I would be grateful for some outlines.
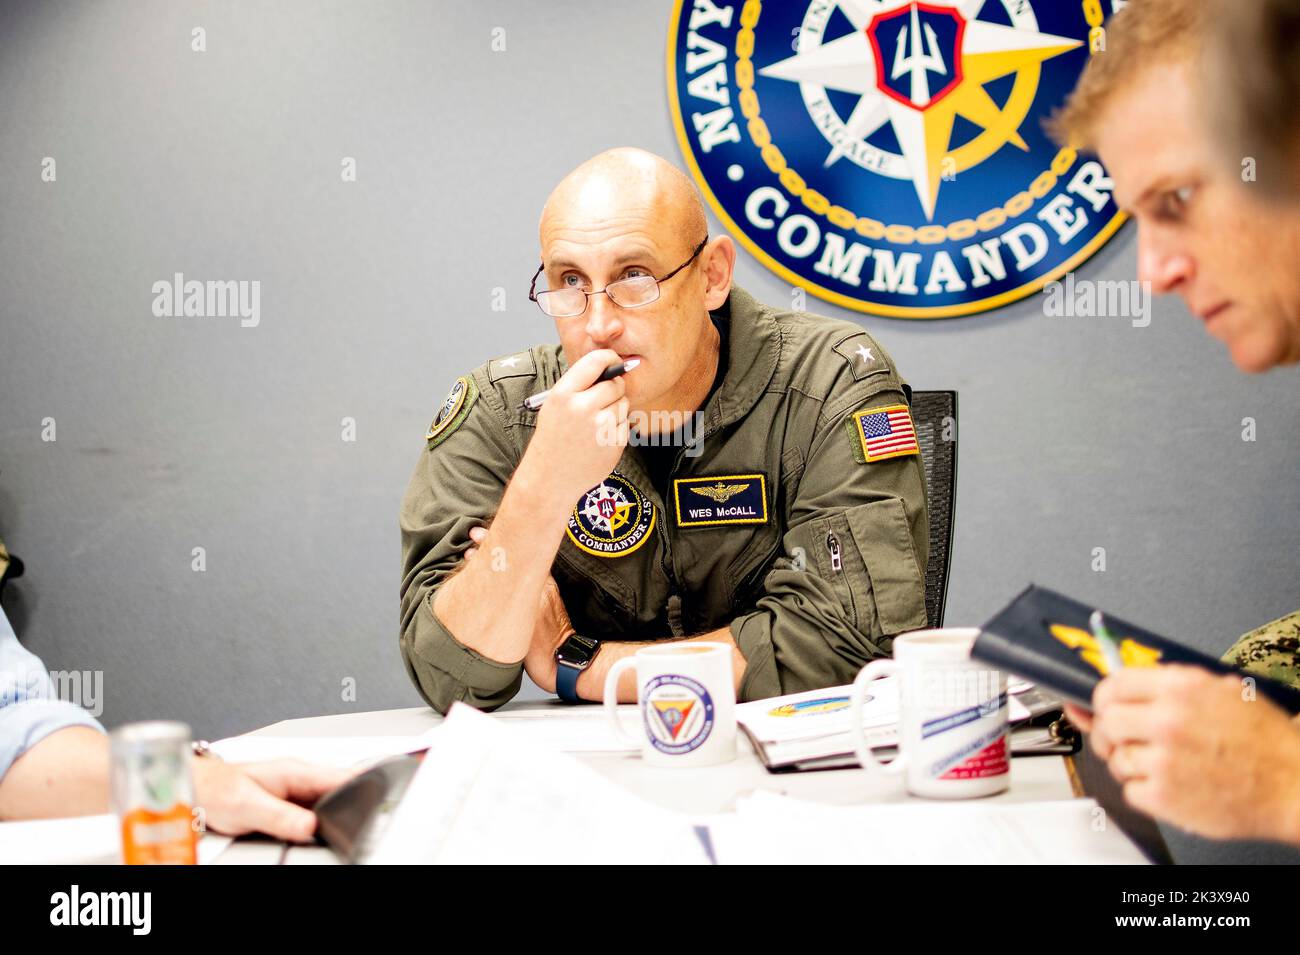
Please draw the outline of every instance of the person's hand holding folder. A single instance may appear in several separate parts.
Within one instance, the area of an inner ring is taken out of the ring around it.
[[[1300,722],[1261,694],[1240,674],[1216,674],[1195,666],[1173,664],[1147,668],[1123,668],[1099,682],[1092,697],[1092,714],[1075,705],[1066,706],[1068,717],[1089,734],[1091,746],[1122,785],[1125,798],[1134,808],[1198,834],[1215,838],[1268,839],[1300,845]]]

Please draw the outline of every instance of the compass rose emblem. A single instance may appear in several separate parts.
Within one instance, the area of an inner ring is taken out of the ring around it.
[[[632,552],[644,543],[655,523],[655,506],[619,472],[614,471],[601,483],[584,494],[575,507],[568,522],[567,536],[580,550],[600,557],[618,557]]]
[[[1050,141],[1043,122],[1064,103],[1081,73],[1114,0],[808,0],[804,2],[678,0],[669,37],[669,97],[675,127],[687,164],[715,212],[745,248],[781,277],[842,306],[889,317],[932,318],[980,313],[1034,293],[1092,256],[1124,223],[1102,164]]]

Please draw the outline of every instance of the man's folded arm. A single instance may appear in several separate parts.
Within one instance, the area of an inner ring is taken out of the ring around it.
[[[859,412],[906,405],[900,382],[892,375],[851,386],[825,403],[791,509],[790,526],[784,537],[784,555],[768,573],[754,608],[731,621],[730,630],[747,663],[738,698],[750,700],[850,683],[867,661],[890,654],[894,635],[926,627],[925,570],[928,554],[928,522],[923,468],[919,453],[868,462],[853,415]]]
[[[504,413],[494,389],[484,388],[460,425],[433,446],[424,449],[405,493],[400,512],[403,564],[400,647],[409,676],[425,700],[440,713],[445,713],[457,699],[485,711],[497,708],[515,696],[522,684],[523,662],[505,663],[493,660],[462,644],[433,612],[433,597],[464,563],[461,558],[471,544],[469,529],[491,522],[516,463],[516,452],[505,432]],[[491,552],[482,559],[493,560]]]

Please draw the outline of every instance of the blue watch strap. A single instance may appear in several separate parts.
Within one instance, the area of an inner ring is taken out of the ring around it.
[[[556,690],[560,699],[567,703],[574,704],[585,702],[577,695],[577,682],[582,671],[576,667],[560,661],[557,667]]]

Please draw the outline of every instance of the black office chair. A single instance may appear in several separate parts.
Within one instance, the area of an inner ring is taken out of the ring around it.
[[[925,576],[925,595],[928,625],[933,628],[941,627],[943,623],[950,564],[950,549],[953,524],[957,449],[956,433],[957,393],[953,391],[916,391],[911,394],[911,407],[921,451],[928,499],[929,525],[929,558]],[[944,440],[944,428],[950,418],[951,422],[951,440]]]

